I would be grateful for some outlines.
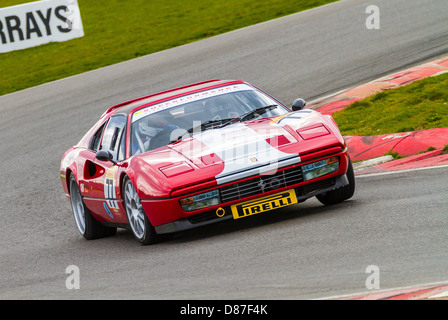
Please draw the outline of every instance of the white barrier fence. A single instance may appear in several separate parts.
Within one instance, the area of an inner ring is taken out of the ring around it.
[[[51,42],[61,42],[84,36],[80,12],[77,0],[44,0],[3,8],[0,9],[0,53],[29,48]]]

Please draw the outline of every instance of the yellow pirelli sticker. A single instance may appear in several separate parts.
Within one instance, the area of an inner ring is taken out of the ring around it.
[[[238,219],[263,212],[268,211],[298,203],[294,190],[288,190],[283,192],[268,196],[252,200],[231,206],[232,215],[234,219]]]

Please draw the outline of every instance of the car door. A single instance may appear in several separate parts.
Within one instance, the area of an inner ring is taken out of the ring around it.
[[[93,135],[89,145],[89,149],[84,151],[86,160],[84,171],[84,199],[88,208],[95,213],[104,218],[101,220],[113,221],[117,216],[121,216],[119,204],[117,199],[118,197],[119,187],[117,173],[117,168],[112,161],[103,161],[96,158],[96,151],[103,150],[110,152],[114,161],[119,161],[124,160],[125,140],[124,135],[126,123],[126,115],[114,115]]]

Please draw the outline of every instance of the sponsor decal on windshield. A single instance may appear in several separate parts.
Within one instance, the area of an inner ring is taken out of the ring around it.
[[[184,96],[147,107],[134,113],[132,117],[132,122],[134,123],[140,119],[156,112],[179,106],[188,103],[233,92],[243,91],[250,90],[254,90],[249,86],[244,84],[238,84],[222,87],[221,87]]]

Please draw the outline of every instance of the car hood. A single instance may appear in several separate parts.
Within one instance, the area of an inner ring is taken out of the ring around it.
[[[151,177],[146,183],[153,185],[149,194],[160,193],[164,194],[184,188],[190,190],[219,184],[223,184],[257,174],[264,174],[301,161],[301,155],[325,148],[332,145],[343,145],[343,139],[334,123],[330,118],[312,110],[304,110],[273,118],[267,118],[229,125],[222,128],[212,129],[197,133],[190,137],[169,145],[134,157]],[[153,188],[158,184],[158,192]]]

